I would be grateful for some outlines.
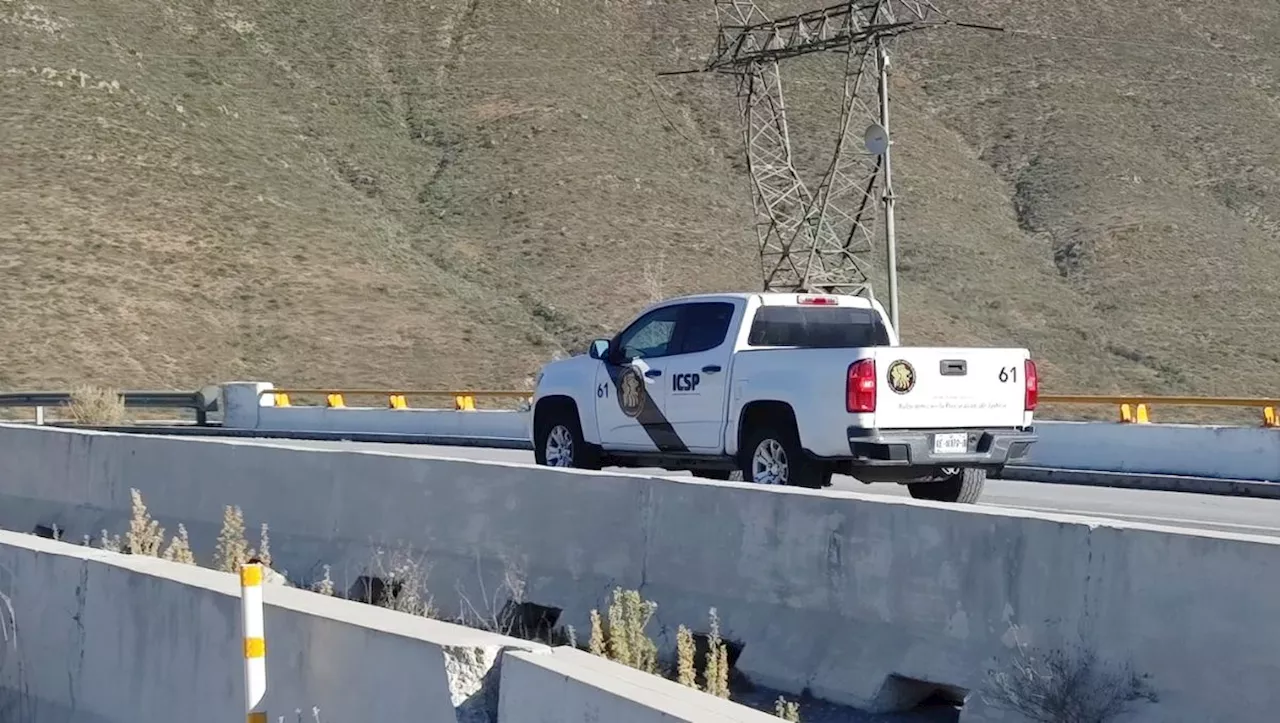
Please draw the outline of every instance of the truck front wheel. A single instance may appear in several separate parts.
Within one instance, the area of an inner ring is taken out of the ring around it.
[[[985,485],[987,474],[984,468],[961,468],[942,481],[910,483],[906,486],[911,496],[916,499],[971,504],[977,502]]]
[[[545,466],[589,469],[601,469],[598,451],[584,440],[579,419],[576,410],[558,408],[538,415],[534,438],[535,461],[539,465]]]
[[[744,481],[761,484],[797,486],[816,489],[830,484],[831,474],[821,464],[805,455],[799,444],[798,433],[792,428],[779,428],[773,425],[763,425],[749,431],[745,436],[745,443],[740,451]]]

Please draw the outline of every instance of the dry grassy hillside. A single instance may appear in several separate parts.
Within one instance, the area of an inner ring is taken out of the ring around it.
[[[710,0],[439,0],[431,5],[403,0],[220,0],[199,4],[130,0],[0,1],[0,388],[57,387],[84,380],[132,387],[191,386],[232,378],[261,378],[289,384],[453,386],[522,384],[541,362],[620,322],[652,295],[758,286],[740,137],[727,78],[654,74],[698,64],[715,31]],[[969,0],[942,5],[952,15],[1034,32],[940,32],[903,43],[895,58],[895,127],[905,334],[909,343],[1028,344],[1041,359],[1050,390],[1273,393],[1279,369],[1280,235],[1280,19],[1262,0],[1213,6],[1158,2]],[[787,66],[798,141],[811,156],[831,139],[821,109],[835,76],[825,61],[804,59]],[[784,13],[808,6],[787,1],[770,7]]]

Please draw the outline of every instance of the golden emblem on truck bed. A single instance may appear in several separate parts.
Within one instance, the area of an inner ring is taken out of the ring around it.
[[[887,374],[889,386],[895,393],[902,394],[908,393],[913,388],[916,381],[916,373],[910,363],[904,360],[896,360],[889,365]]]

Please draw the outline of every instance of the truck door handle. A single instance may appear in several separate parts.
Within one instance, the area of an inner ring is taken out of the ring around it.
[[[708,365],[701,368],[702,373],[716,373],[721,371],[721,365]]]
[[[654,378],[662,375],[662,371],[657,369],[649,369],[644,373],[646,377],[650,378]]]

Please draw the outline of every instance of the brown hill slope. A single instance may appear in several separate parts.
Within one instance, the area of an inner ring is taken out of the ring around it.
[[[194,386],[228,378],[263,378],[291,384],[519,385],[542,361],[627,318],[649,295],[758,286],[739,131],[726,78],[655,78],[655,71],[695,65],[708,48],[715,27],[709,2],[626,3],[613,0],[442,0],[432,6],[400,0],[180,4],[139,0],[2,1],[0,29],[0,388],[53,386],[86,380],[132,386]],[[1280,104],[1275,83],[1280,22],[1263,1],[1177,9],[1149,0],[1132,3],[968,0],[944,5],[948,12],[1034,33],[939,32],[901,45],[894,80],[905,335],[910,343],[1029,344],[1053,389],[1265,394],[1277,380]],[[828,139],[818,108],[834,79],[824,61],[804,59],[788,66],[798,140],[809,155]]]

